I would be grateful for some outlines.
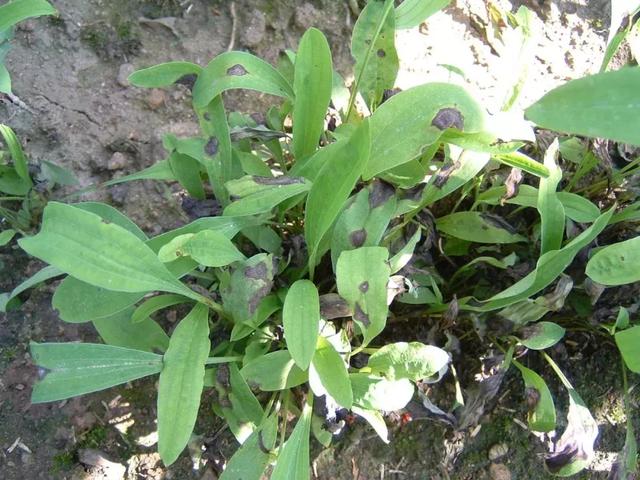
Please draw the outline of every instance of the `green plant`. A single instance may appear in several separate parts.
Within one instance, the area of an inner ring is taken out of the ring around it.
[[[11,0],[0,7],[0,93],[11,94],[11,79],[8,70],[4,64],[4,60],[10,48],[10,41],[13,36],[14,26],[18,23],[29,18],[45,15],[55,15],[57,12],[53,6],[48,2],[44,0]]]
[[[572,137],[550,143],[542,164],[535,159],[532,127],[519,115],[519,134],[490,115],[459,85],[428,83],[388,97],[398,69],[394,40],[395,22],[406,17],[406,11],[425,2],[409,0],[396,10],[392,0],[369,2],[354,27],[351,49],[356,62],[354,84],[349,91],[333,68],[328,43],[320,30],[307,30],[296,52],[287,52],[278,69],[246,52],[227,52],[215,58],[204,68],[187,62],[171,62],[135,72],[129,81],[136,86],[161,88],[177,83],[193,84],[193,103],[203,134],[192,138],[164,137],[168,158],[145,170],[107,184],[146,179],[177,180],[194,199],[216,198],[224,212],[150,238],[118,210],[100,203],[47,204],[39,234],[19,240],[21,248],[50,265],[16,289],[21,291],[51,277],[67,274],[57,288],[52,302],[65,322],[92,322],[106,344],[32,343],[31,353],[42,374],[31,395],[33,402],[57,401],[159,373],[158,408],[159,453],[167,466],[176,460],[191,437],[204,387],[216,392],[215,413],[223,418],[242,446],[228,463],[221,479],[259,479],[272,464],[271,479],[309,478],[309,434],[326,446],[339,426],[345,408],[366,419],[385,442],[389,439],[383,413],[404,408],[417,392],[426,407],[461,430],[476,424],[484,404],[490,401],[511,364],[521,373],[530,402],[529,429],[545,433],[556,428],[556,410],[545,380],[521,361],[522,354],[539,352],[566,388],[570,401],[567,428],[545,465],[561,477],[580,471],[590,462],[598,428],[587,406],[546,350],[561,340],[567,330],[556,322],[540,321],[546,314],[559,310],[572,289],[574,280],[564,273],[578,254],[615,220],[615,206],[603,212],[585,196],[558,190],[564,175],[557,161],[559,152],[569,157]],[[603,137],[640,145],[640,117],[633,108],[639,101],[640,68],[630,68],[573,81],[553,91],[526,110],[526,117],[540,126],[572,134]],[[480,338],[505,352],[483,381],[476,397],[466,397],[452,361],[453,346],[438,347],[417,341],[385,343],[384,330],[389,319],[410,321],[428,315],[433,319],[438,343],[473,331],[467,323],[456,324],[458,315],[476,319]],[[268,111],[264,125],[243,114],[226,114],[222,93],[239,87],[281,97],[282,103]],[[536,266],[516,283],[469,281],[480,264],[505,270],[520,260]],[[457,387],[453,414],[442,411],[428,398],[426,386],[445,377]],[[501,203],[535,208],[539,214],[531,225],[514,228],[501,215]],[[181,303],[191,308],[169,337],[151,315]],[[594,254],[586,273],[604,284],[610,257],[619,258],[614,245]],[[537,188],[505,176],[505,166],[530,173]],[[583,176],[593,169],[583,151],[576,162]],[[442,233],[438,263],[428,252]],[[632,270],[609,283],[638,280]],[[520,88],[514,84],[507,95],[512,106]],[[503,328],[489,328],[491,317],[503,321]],[[290,413],[298,420],[287,439]],[[619,222],[638,214],[617,212]],[[578,224],[582,226],[565,235],[565,227]],[[469,260],[460,267],[450,256]],[[637,162],[618,175],[636,171]],[[557,281],[554,291],[538,294]]]

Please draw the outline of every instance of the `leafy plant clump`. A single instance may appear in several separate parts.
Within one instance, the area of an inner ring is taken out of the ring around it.
[[[39,234],[20,238],[19,245],[28,253],[50,264],[15,290],[22,291],[42,281],[64,275],[52,299],[64,322],[92,322],[105,344],[33,343],[30,351],[42,374],[33,391],[32,402],[58,401],[158,373],[158,450],[167,466],[178,458],[192,435],[204,389],[215,392],[214,413],[223,418],[241,445],[220,478],[258,480],[270,469],[272,479],[309,478],[309,436],[328,446],[349,411],[365,419],[385,442],[389,442],[384,413],[400,410],[416,397],[432,415],[460,431],[475,426],[512,365],[520,373],[530,410],[526,421],[533,432],[549,432],[557,428],[555,402],[544,378],[526,365],[526,357],[538,356],[557,374],[569,397],[568,425],[545,462],[550,472],[564,476],[583,470],[592,459],[599,429],[587,406],[547,350],[560,341],[572,324],[550,321],[586,274],[568,270],[577,255],[620,223],[638,221],[638,203],[621,206],[597,192],[589,200],[583,182],[598,166],[580,138],[563,135],[540,153],[532,126],[640,145],[639,67],[607,72],[571,82],[548,93],[523,113],[513,109],[521,81],[508,90],[505,111],[491,116],[461,85],[432,82],[391,95],[399,65],[393,31],[414,26],[433,12],[432,3],[408,0],[395,9],[393,0],[369,1],[355,25],[351,44],[356,77],[350,90],[332,67],[331,51],[323,34],[314,28],[305,33],[296,52],[286,51],[277,68],[246,52],[227,52],[215,58],[204,68],[188,62],[170,62],[135,72],[129,79],[135,86],[160,88],[179,83],[192,85],[193,105],[203,133],[195,138],[164,137],[167,158],[142,171],[108,184],[145,179],[178,181],[195,201],[214,200],[222,211],[151,239],[119,211],[100,203],[47,204]],[[585,282],[606,287],[639,281],[637,237],[591,251]],[[282,99],[261,120],[224,110],[223,93],[232,89],[255,90]],[[624,356],[625,399],[627,395],[626,368],[640,372],[640,327],[631,326],[627,310],[621,309],[615,324],[606,325]],[[476,387],[465,389],[457,372],[467,369],[460,354],[460,339],[470,333],[489,358]],[[398,321],[429,323],[430,337],[386,344],[385,325]],[[169,336],[152,315],[183,304],[190,310]],[[624,476],[635,470],[636,448],[631,422],[619,468]],[[449,409],[440,404],[437,382],[454,382],[456,394]],[[515,266],[528,273],[517,280],[504,273],[487,282],[476,276],[485,269],[507,273]],[[612,175],[617,186],[638,172],[638,158]],[[534,220],[528,223],[507,221],[515,207]],[[513,29],[525,26],[528,10],[509,18]]]

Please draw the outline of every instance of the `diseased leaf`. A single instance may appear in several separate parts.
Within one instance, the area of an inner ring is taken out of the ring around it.
[[[390,273],[395,274],[407,265],[413,256],[413,253],[417,244],[421,238],[421,231],[419,228],[411,237],[402,249],[395,254],[389,261],[390,265]]]
[[[36,286],[41,283],[52,278],[54,278],[63,274],[57,267],[48,266],[43,268],[29,278],[24,281],[13,289],[10,294],[5,294],[7,295],[4,299],[4,308],[0,308],[0,312],[4,313],[12,300],[25,291]]]
[[[601,73],[571,81],[549,92],[526,110],[526,117],[541,127],[551,130],[613,140],[640,146],[640,118],[637,114],[637,110],[640,106],[640,91],[637,87],[640,82],[640,67],[629,67],[616,71]]]
[[[406,378],[415,382],[434,376],[446,368],[450,361],[449,354],[440,348],[418,342],[398,342],[392,344],[388,344],[379,349],[369,358],[368,365],[372,372],[381,375],[390,380],[397,380]]]
[[[208,315],[208,307],[198,303],[185,318],[181,320],[171,336],[169,346],[162,360],[163,365],[159,380],[158,397],[158,451],[165,465],[171,465],[178,457],[188,442],[195,424],[204,383],[205,363],[210,349]]]
[[[249,362],[242,368],[240,372],[248,384],[256,387],[263,391],[278,391],[291,388],[301,384],[307,381],[307,373],[301,370],[295,363],[290,354],[287,350],[281,350],[268,353]]]
[[[293,99],[294,95],[291,86],[277,70],[268,63],[255,56],[245,52],[237,51],[231,51],[217,56],[203,69],[198,78],[193,89],[193,98],[195,106],[202,109],[223,92],[232,89],[248,89],[283,97]]]
[[[353,389],[354,405],[358,406],[364,409],[383,411],[395,411],[404,408],[409,402],[413,396],[414,392],[414,387],[410,380],[404,378],[397,380],[391,380],[375,375],[364,373],[353,373],[349,375]]]
[[[307,403],[303,409],[302,414],[297,423],[293,431],[282,448],[278,456],[277,462],[271,476],[271,480],[289,480],[293,478],[297,480],[309,480],[310,476],[309,457],[309,440],[312,412],[311,406]]]
[[[556,411],[552,395],[544,380],[535,372],[525,367],[514,359],[513,364],[517,367],[521,374],[525,385],[525,396],[528,407],[528,423],[531,430],[539,432],[548,432],[554,430],[556,425]]]
[[[146,300],[134,310],[130,318],[130,322],[133,324],[146,321],[151,315],[160,310],[168,307],[189,302],[192,300],[180,295],[170,294],[162,294],[150,298]]]
[[[452,128],[471,133],[483,131],[485,112],[466,91],[460,87],[452,84],[436,83],[429,83],[406,90],[395,95],[381,105],[369,119],[371,134],[371,155],[363,174],[363,179],[367,180],[381,173],[408,162],[418,156],[424,148],[435,143],[447,129]],[[410,123],[405,120],[411,118]]]
[[[556,193],[557,186],[562,179],[562,172],[556,161],[559,145],[557,137],[545,152],[544,163],[550,173],[548,178],[541,178],[538,194],[537,208],[541,218],[541,248],[540,253],[541,255],[547,252],[560,249],[562,244],[565,222],[564,208]]]
[[[384,91],[393,87],[399,67],[399,61],[395,46],[395,17],[393,7],[393,0],[368,2],[354,25],[351,42],[351,53],[355,60],[355,74],[356,82],[355,86],[360,92],[372,111],[381,102]]]
[[[525,327],[521,329],[519,335],[522,337],[520,341],[524,346],[533,350],[543,350],[554,345],[564,337],[565,329],[555,323],[543,321],[544,322],[538,322],[530,326]]]
[[[224,234],[211,230],[204,230],[195,234],[185,234],[177,237],[160,249],[158,253],[158,258],[164,262],[171,262],[181,257],[186,256],[193,258],[198,264],[210,267],[220,267],[225,266],[237,261],[244,261],[246,258]]]
[[[113,223],[127,230],[143,241],[149,240],[144,232],[132,221],[125,215],[113,207],[105,203],[93,202],[82,202],[73,204],[71,205],[75,207],[95,214],[101,217],[105,221],[109,223]]]
[[[356,414],[360,416],[366,420],[376,432],[380,438],[384,443],[389,444],[389,435],[387,426],[382,415],[379,411],[373,410],[369,410],[361,408],[356,406],[352,406],[351,411]]]
[[[296,363],[302,370],[307,370],[314,355],[318,338],[318,333],[320,318],[320,302],[318,292],[313,282],[306,280],[298,280],[292,284],[287,293],[284,303],[282,315],[285,338],[289,352]]]
[[[388,249],[381,247],[364,247],[342,252],[336,266],[336,275],[338,292],[349,304],[353,312],[353,318],[364,335],[363,344],[367,344],[383,330],[386,324],[388,310],[387,303],[387,284],[390,274],[390,268],[387,262],[388,256]]]
[[[343,359],[328,340],[320,335],[312,361],[309,373],[309,381],[312,389],[317,396],[321,396],[327,393],[342,407],[347,408],[351,408],[353,401],[353,393],[346,365]]]
[[[305,214],[305,236],[309,253],[309,264],[312,272],[319,258],[317,258],[322,240],[325,235],[329,230],[342,209],[344,204],[360,176],[369,156],[370,146],[369,126],[366,120],[352,135],[349,139],[337,142],[332,150],[332,155],[327,159],[315,180],[307,199]]]
[[[479,212],[469,211],[458,212],[436,219],[436,225],[438,230],[448,235],[468,241],[482,243],[500,244],[505,243],[512,243],[526,241],[527,239],[521,235],[517,234],[513,228],[501,218],[496,216]]]
[[[192,77],[195,82],[196,76],[201,73],[202,69],[200,66],[190,62],[178,61],[173,61],[160,64],[133,72],[128,78],[128,82],[135,86],[149,88],[154,88],[170,86],[186,77]]]
[[[309,191],[312,187],[311,183],[303,178],[281,177],[273,179],[265,177],[261,181],[265,182],[262,188],[258,189],[254,192],[233,201],[233,202],[224,209],[224,216],[234,216],[254,215],[268,212],[275,207],[288,199]],[[260,177],[250,177],[255,180]]]
[[[331,52],[327,41],[322,31],[310,27],[301,38],[295,62],[294,85],[295,99],[293,109],[293,137],[292,150],[296,159],[302,159],[312,154],[318,147],[319,140],[324,128],[325,117],[331,97],[333,76]]]
[[[149,318],[146,318],[134,324],[132,321],[132,315],[135,310],[131,307],[111,316],[93,320],[93,324],[100,336],[106,344],[121,347],[152,352],[165,352],[169,345],[169,338],[163,329],[154,321]]]
[[[635,326],[624,330],[616,332],[615,337],[616,344],[628,368],[635,373],[640,373],[640,326]]]
[[[113,179],[102,184],[102,186],[106,187],[137,180],[177,180],[176,176],[168,160],[162,160],[138,172]]]
[[[39,367],[39,379],[34,386],[31,399],[32,403],[51,402],[101,390],[133,380],[160,372],[162,365],[162,356],[147,352],[99,344],[67,343],[40,343],[31,342],[30,347],[31,355],[35,364]]]
[[[614,286],[627,284],[640,281],[640,237],[634,237],[634,238],[607,246],[598,251],[587,263],[586,274],[594,281],[606,286]]]
[[[397,29],[407,29],[415,27],[419,25],[432,15],[443,9],[451,3],[451,0],[404,0],[395,10],[395,23]]]

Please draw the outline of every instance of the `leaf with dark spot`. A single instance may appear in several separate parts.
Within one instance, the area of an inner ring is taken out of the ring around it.
[[[460,167],[460,163],[457,161],[455,162],[444,166],[439,170],[433,183],[434,187],[441,189],[445,185],[452,173],[453,173]]]
[[[359,285],[359,288],[362,293],[367,293],[367,292],[369,288],[369,284],[366,280]]]
[[[353,232],[349,235],[349,238],[352,246],[356,248],[363,246],[365,242],[367,237],[367,233],[365,229],[361,229]]]
[[[445,130],[454,127],[459,130],[463,130],[464,126],[464,118],[461,112],[455,108],[443,108],[439,110],[433,119],[431,124],[440,130]]]
[[[333,293],[331,293],[320,296],[320,311],[321,317],[327,320],[338,318],[344,318],[352,315],[352,310],[349,305],[348,302],[337,294]]]
[[[378,57],[383,58],[386,56],[386,51],[385,53],[384,49],[378,49],[377,54]]]
[[[248,278],[259,280],[267,280],[267,267],[264,262],[260,262],[254,266],[246,267],[244,271],[244,275]]]
[[[204,150],[207,155],[211,156],[215,156],[218,152],[219,142],[217,138],[212,136],[205,145],[205,146]]]
[[[370,326],[371,323],[369,317],[362,309],[358,303],[357,304],[356,302],[353,316],[354,320],[355,320],[361,323],[365,328]]]
[[[247,74],[248,72],[243,65],[239,64],[235,64],[227,69],[227,75],[234,76],[242,76]]]
[[[189,74],[187,74],[181,77],[177,80],[174,83],[184,85],[187,86],[191,91],[197,79],[197,74],[193,73]]]
[[[377,208],[389,200],[395,193],[395,188],[391,185],[387,183],[380,180],[376,180],[371,185],[369,190],[369,205],[371,209]]]
[[[299,184],[304,183],[304,178],[300,177],[290,177],[286,176],[272,177],[268,177],[252,176],[253,180],[257,183],[261,185],[284,185]]]

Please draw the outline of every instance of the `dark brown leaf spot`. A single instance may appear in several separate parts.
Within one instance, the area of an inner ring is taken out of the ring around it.
[[[263,433],[263,431],[259,431],[258,436],[258,446],[261,451],[265,454],[269,455],[271,453],[270,449],[267,448],[264,442]]]
[[[361,323],[364,327],[368,327],[370,325],[370,321],[369,317],[362,309],[358,303],[357,304],[356,302],[353,316],[354,320],[355,320]]]
[[[446,312],[444,313],[443,318],[443,322],[448,326],[453,325],[458,316],[459,310],[459,306],[456,294],[454,295],[452,301],[450,302]]]
[[[451,175],[460,167],[460,163],[457,161],[453,163],[442,167],[437,174],[434,182],[434,186],[441,189],[446,183]]]
[[[234,76],[242,76],[247,74],[248,73],[244,66],[240,64],[236,64],[231,67],[227,70],[227,75]]]
[[[251,297],[248,303],[248,312],[250,316],[253,316],[257,309],[261,301],[270,293],[273,283],[270,279],[264,286],[257,290],[255,294]]]
[[[245,268],[244,273],[245,277],[258,280],[267,280],[268,273],[266,264],[264,262],[260,262],[254,266],[248,267]]]
[[[368,281],[363,281],[359,286],[359,290],[363,293],[367,293],[369,289],[369,285]]]
[[[38,378],[39,380],[43,380],[46,376],[47,374],[51,372],[51,370],[44,367],[38,367],[37,372]]]
[[[194,86],[197,79],[197,75],[194,73],[190,73],[192,74],[187,74],[181,77],[177,80],[174,82],[177,84],[181,84],[186,86],[191,90],[192,90]]]
[[[378,49],[377,52],[377,56],[381,58],[384,58],[386,55],[386,51],[385,53],[384,49]]]
[[[519,186],[523,179],[522,171],[517,168],[512,168],[511,172],[505,182],[506,191],[505,195],[501,198],[500,203],[502,206],[508,200],[518,195],[519,190]]]
[[[219,145],[219,141],[218,141],[217,137],[213,136],[211,137],[210,137],[207,143],[204,148],[205,153],[210,156],[214,156],[217,154]]]
[[[226,389],[230,388],[230,372],[229,368],[227,364],[220,364],[216,371],[216,379],[219,384]]]
[[[393,96],[402,91],[400,88],[395,88],[391,89],[384,89],[381,103],[383,103],[390,99]]]
[[[531,411],[535,410],[540,400],[540,392],[535,388],[531,387],[527,387],[525,390],[525,398],[528,410]]]
[[[352,313],[347,301],[345,300],[337,294],[333,293],[331,293],[320,296],[320,311],[321,317],[327,320],[338,318],[342,318],[350,316]]]
[[[204,119],[207,121],[211,121],[211,116],[209,112],[205,112],[203,115]]]
[[[389,184],[380,180],[376,180],[372,185],[369,195],[369,205],[371,209],[373,209],[383,204],[392,197],[395,193],[395,189]]]
[[[304,179],[300,177],[288,177],[286,176],[272,177],[252,176],[253,180],[257,183],[263,185],[284,185],[299,184],[304,183]]]
[[[365,242],[367,237],[367,233],[365,229],[361,229],[353,232],[349,235],[349,239],[351,244],[355,247],[357,248],[362,246]]]
[[[555,473],[559,471],[564,467],[577,459],[586,459],[586,455],[579,452],[579,447],[575,444],[568,444],[563,449],[548,456],[545,460],[546,466],[550,473]]]
[[[482,219],[489,224],[497,228],[505,230],[511,234],[516,234],[517,230],[503,219],[497,215],[483,213],[481,216]]]
[[[445,130],[454,127],[462,131],[464,124],[464,118],[461,112],[454,108],[444,108],[439,110],[432,121],[432,125],[441,130]]]

